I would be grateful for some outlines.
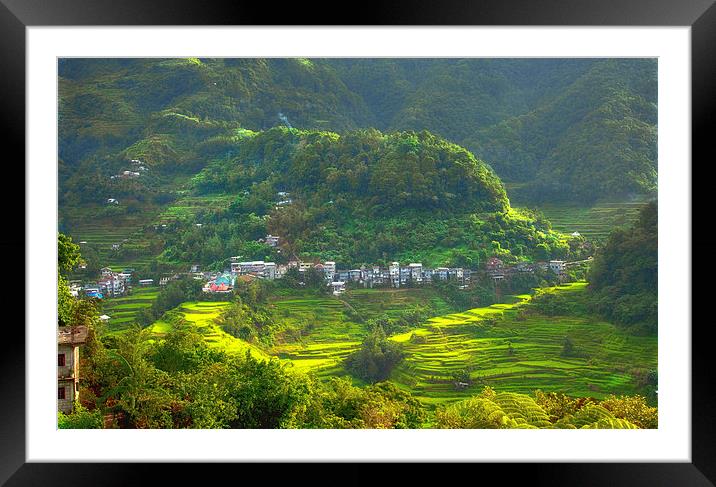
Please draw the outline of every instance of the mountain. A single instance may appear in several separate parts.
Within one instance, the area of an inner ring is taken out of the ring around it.
[[[96,175],[105,176],[121,168],[127,159],[138,158],[157,171],[157,178],[177,171],[194,174],[210,161],[205,149],[217,149],[240,129],[260,131],[279,125],[338,133],[373,127],[385,132],[426,130],[465,147],[493,167],[502,180],[520,183],[520,195],[532,199],[586,200],[596,197],[611,198],[656,191],[656,60],[636,59],[183,59],[60,59],[59,64],[59,146],[61,197],[76,202],[100,199],[100,190],[86,195],[78,189]]]
[[[189,182],[191,192],[196,198],[220,195],[234,195],[227,208],[206,210],[189,222],[174,224],[166,233],[165,260],[179,262],[195,261],[207,265],[215,264],[237,253],[245,258],[284,261],[293,254],[336,261],[346,267],[403,261],[421,261],[429,265],[477,266],[489,256],[498,254],[509,260],[531,257],[565,256],[570,248],[560,235],[550,231],[549,223],[532,214],[518,212],[510,207],[503,185],[490,167],[467,150],[426,131],[382,133],[374,129],[347,132],[343,134],[278,127],[258,133],[244,131],[235,137],[231,150],[215,158]],[[281,236],[283,254],[255,242],[267,233]]]

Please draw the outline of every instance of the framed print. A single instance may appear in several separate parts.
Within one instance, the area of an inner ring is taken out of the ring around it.
[[[619,11],[582,2],[542,7],[529,2],[361,7],[349,25],[319,24],[291,8],[273,13],[261,6],[175,4],[126,2],[119,6],[65,0],[48,5],[2,0],[3,100],[8,143],[25,155],[26,247],[8,238],[8,250],[25,255],[26,328],[7,327],[16,355],[9,352],[3,385],[14,394],[3,401],[3,479],[10,485],[54,481],[70,461],[81,484],[101,477],[139,481],[152,463],[346,462],[356,482],[369,478],[366,462],[471,462],[498,472],[512,462],[516,473],[551,484],[712,485],[716,477],[706,327],[692,318],[691,231],[692,154],[704,159],[710,149],[705,124],[713,104],[715,9],[708,1],[673,5],[634,0]]]

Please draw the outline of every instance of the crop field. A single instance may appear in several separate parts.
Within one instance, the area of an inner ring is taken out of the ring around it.
[[[374,318],[380,315],[385,314],[392,318],[396,317],[408,307],[417,305],[430,307],[434,315],[446,314],[455,310],[430,287],[423,288],[377,289],[361,289],[349,290],[341,298],[352,307],[363,320]]]
[[[406,360],[393,372],[392,380],[410,390],[423,402],[433,404],[465,398],[487,386],[503,392],[531,393],[535,389],[560,392],[574,396],[604,397],[609,394],[633,394],[639,392],[633,377],[635,371],[657,368],[657,338],[630,336],[611,324],[578,317],[546,317],[539,315],[517,316],[523,301],[513,304],[500,304],[432,318],[423,327],[390,338],[405,345]],[[456,388],[457,375],[467,370],[470,385],[461,389]],[[575,346],[571,356],[562,356],[564,337],[568,337]],[[564,292],[578,292],[584,283],[560,286]]]
[[[602,398],[610,394],[637,394],[641,392],[634,376],[657,367],[657,337],[632,336],[609,323],[586,317],[572,316],[547,317],[533,312],[521,313],[522,309],[529,310],[530,295],[513,296],[513,302],[455,312],[428,289],[414,289],[404,293],[393,290],[353,290],[340,297],[303,295],[275,296],[272,302],[277,318],[290,325],[298,325],[305,333],[296,340],[278,341],[271,349],[263,350],[224,332],[216,321],[229,302],[186,302],[174,310],[202,334],[209,346],[232,352],[244,353],[249,348],[255,357],[275,356],[298,371],[311,371],[321,378],[348,375],[342,365],[343,359],[359,347],[367,332],[365,324],[354,321],[357,309],[365,320],[428,299],[435,301],[433,305],[448,311],[407,332],[389,337],[404,346],[405,359],[393,372],[391,379],[398,386],[412,392],[420,401],[429,406],[464,399],[490,386],[499,391],[530,394],[537,389],[564,393],[573,396]],[[557,293],[583,292],[586,282],[556,286]],[[171,323],[160,320],[152,325],[152,331],[160,337],[172,329]],[[566,336],[574,346],[570,354],[563,353]],[[466,381],[461,388],[455,383]]]
[[[280,319],[290,324],[299,325],[309,330],[309,334],[298,341],[290,343],[279,343],[269,351],[299,370],[312,370],[320,377],[324,377],[347,374],[340,363],[344,358],[359,347],[367,332],[366,326],[358,321],[364,321],[385,314],[394,317],[409,306],[418,304],[429,305],[438,313],[453,311],[447,303],[443,300],[430,288],[417,289],[364,289],[350,290],[339,298],[334,297],[298,296],[285,296],[274,301],[273,305]]]
[[[120,271],[126,267],[145,267],[154,259],[156,254],[153,250],[154,241],[146,235],[144,229],[147,222],[146,218],[125,216],[108,219],[97,219],[88,214],[82,222],[72,226],[69,233],[75,243],[84,242],[97,250],[103,265],[110,266],[113,270]],[[127,257],[119,258],[111,247],[115,244],[119,244]]]
[[[657,338],[628,335],[610,323],[575,316],[547,317],[532,313],[520,318],[519,310],[529,301],[530,295],[515,296],[512,303],[472,309],[458,313],[453,311],[431,318],[423,325],[403,334],[393,335],[390,339],[404,344],[406,358],[393,373],[391,381],[411,392],[424,403],[431,405],[463,399],[479,392],[487,385],[504,392],[532,393],[535,389],[560,392],[570,395],[601,398],[609,394],[631,394],[640,393],[633,374],[657,367]],[[298,342],[279,344],[269,352],[293,363],[298,370],[314,370],[320,378],[346,374],[340,362],[359,346],[366,332],[364,325],[349,321],[346,305],[334,297],[319,298],[283,299],[274,303],[284,319],[313,324],[309,334]],[[341,297],[367,317],[396,309],[418,300],[421,290],[417,289],[403,295],[393,290],[350,291]],[[557,287],[558,292],[582,292],[586,283],[576,283]],[[469,387],[456,389],[456,377],[466,369],[469,375]],[[574,344],[573,354],[562,355],[565,336]]]
[[[124,331],[130,327],[134,322],[136,313],[141,309],[151,306],[159,293],[159,287],[145,287],[139,288],[135,287],[131,295],[115,298],[106,298],[103,302],[103,313],[111,317],[108,323],[108,333],[116,333]]]
[[[221,195],[189,196],[184,196],[180,198],[167,207],[158,217],[157,223],[163,224],[175,221],[184,221],[193,219],[198,212],[203,209],[209,209],[226,208],[235,199],[234,195],[219,194]]]
[[[644,202],[623,202],[621,203],[600,203],[593,206],[582,206],[548,205],[540,206],[539,209],[551,223],[554,230],[567,234],[578,232],[587,238],[599,240],[606,238],[612,229],[627,225],[636,220],[638,213]]]
[[[216,320],[230,303],[226,302],[214,302],[197,301],[183,303],[173,310],[183,319],[194,327],[203,337],[209,347],[216,348],[229,353],[237,353],[244,354],[247,350],[251,350],[252,355],[257,358],[269,358],[262,350],[225,332],[219,325]],[[162,336],[171,330],[173,326],[170,322],[159,320],[151,325],[151,331],[158,336]]]
[[[273,304],[278,316],[286,323],[309,328],[310,334],[297,342],[276,344],[269,352],[290,363],[298,370],[313,370],[320,376],[344,375],[341,362],[346,356],[359,347],[365,334],[365,327],[350,320],[345,312],[349,309],[345,303],[333,297],[302,297],[277,300]]]

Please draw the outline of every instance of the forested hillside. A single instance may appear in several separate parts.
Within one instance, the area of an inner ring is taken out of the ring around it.
[[[217,150],[236,136],[237,129],[260,131],[277,125],[338,132],[373,127],[382,131],[427,130],[463,146],[493,167],[502,180],[528,183],[520,187],[521,197],[576,200],[627,196],[656,190],[656,60],[386,59],[62,59],[59,64],[59,146],[61,197],[70,203],[96,201],[106,196],[105,178],[130,158],[139,158],[156,171],[154,183],[159,191],[171,188],[175,172],[193,173],[208,164],[207,150]]]
[[[348,132],[342,136],[332,132],[275,128],[259,133],[242,133],[233,144],[230,155],[218,156],[191,180],[192,191],[197,195],[224,194],[236,195],[228,208],[204,211],[188,224],[177,224],[166,235],[167,244],[164,258],[170,261],[187,261],[192,258],[203,264],[218,263],[234,251],[251,258],[269,257],[281,261],[289,255],[268,255],[269,248],[255,243],[266,231],[282,236],[287,252],[337,261],[345,265],[388,263],[394,260],[417,260],[431,264],[476,266],[489,256],[497,254],[511,260],[530,257],[566,256],[570,248],[562,237],[550,231],[549,223],[535,215],[510,208],[502,183],[490,168],[465,149],[427,132],[399,132],[386,135],[374,130]]]
[[[644,207],[640,213],[638,221],[632,227],[614,230],[605,245],[596,255],[589,277],[593,305],[597,311],[611,320],[640,332],[656,333],[658,320],[658,209],[656,203],[652,202]]]

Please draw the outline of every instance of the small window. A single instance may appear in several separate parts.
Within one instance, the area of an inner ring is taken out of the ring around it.
[[[58,390],[58,399],[64,399],[66,398],[65,393],[65,388],[63,387],[59,387]]]
[[[65,366],[65,354],[58,354],[58,366]]]

